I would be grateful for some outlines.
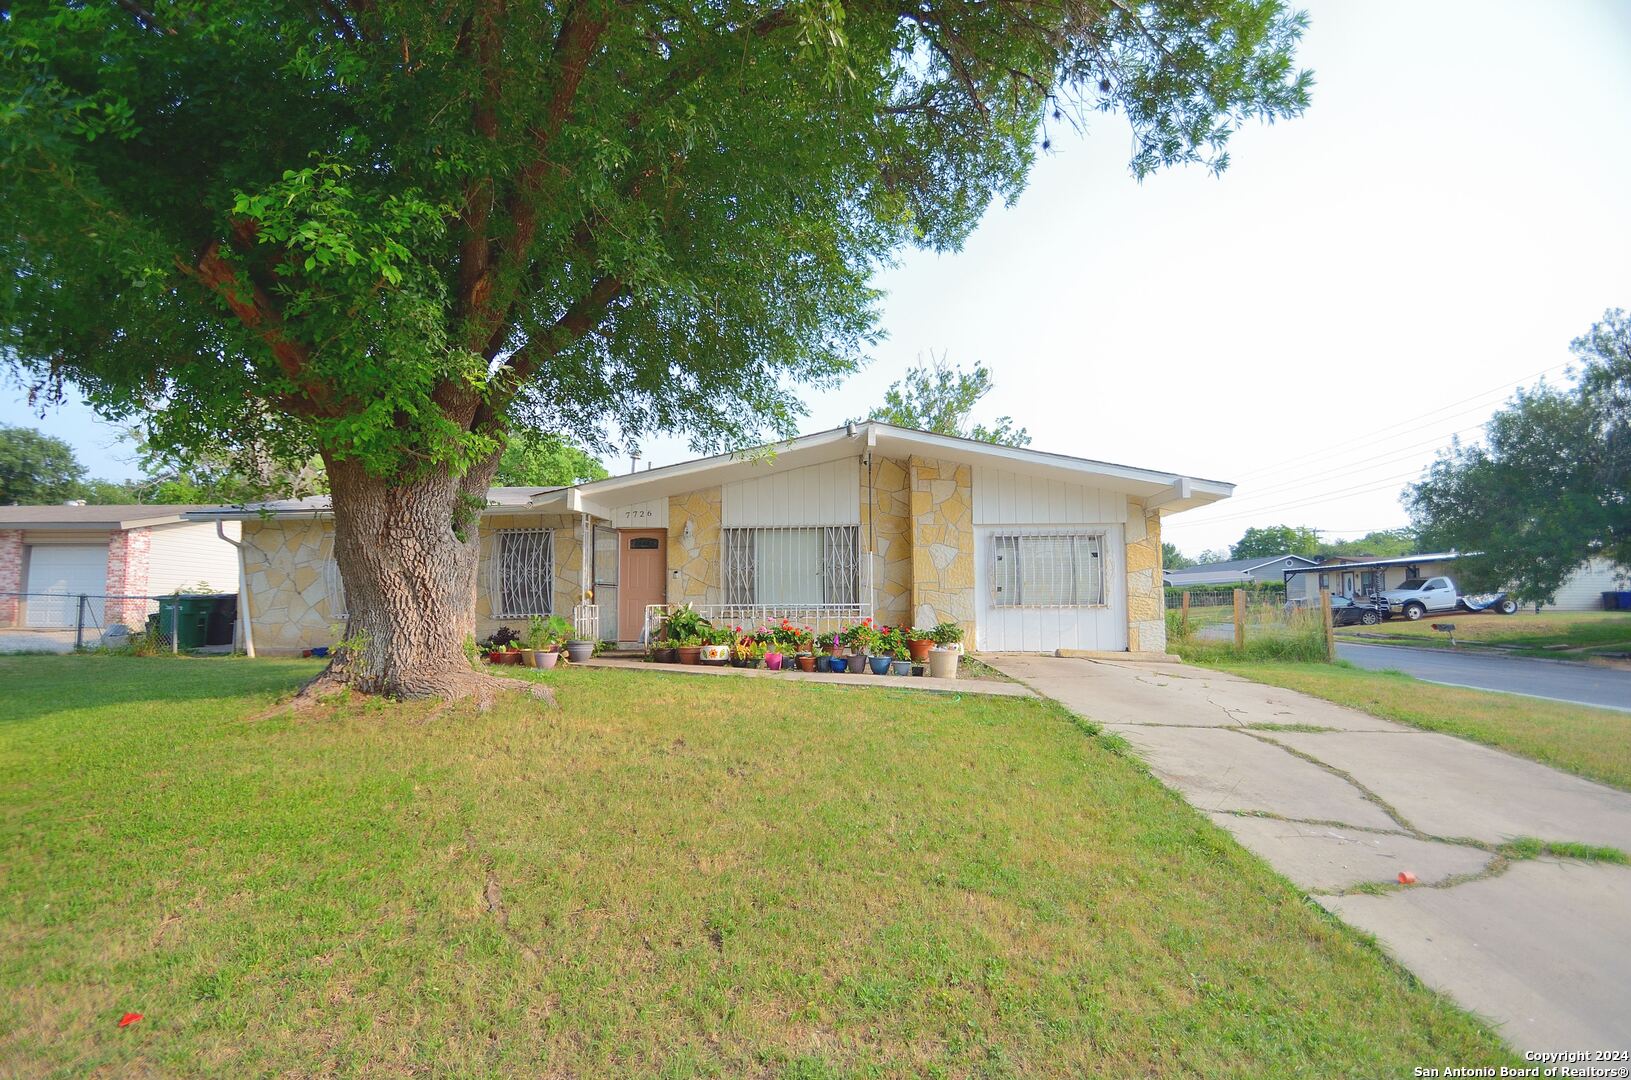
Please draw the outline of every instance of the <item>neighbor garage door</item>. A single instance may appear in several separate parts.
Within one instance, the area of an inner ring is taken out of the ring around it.
[[[42,628],[75,626],[78,618],[80,594],[90,597],[88,616],[94,626],[101,624],[102,596],[106,591],[107,544],[74,545],[30,545],[28,553],[26,620],[28,626]]]

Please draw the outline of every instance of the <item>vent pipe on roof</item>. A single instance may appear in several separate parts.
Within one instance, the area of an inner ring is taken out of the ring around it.
[[[635,447],[630,449],[630,473],[632,474],[638,471],[638,465],[642,456],[638,448]]]

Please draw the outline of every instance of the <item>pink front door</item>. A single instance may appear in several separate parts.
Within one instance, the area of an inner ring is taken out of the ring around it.
[[[619,559],[619,580],[618,625],[620,638],[627,641],[637,640],[643,630],[646,606],[666,603],[667,562],[665,530],[618,530]]]

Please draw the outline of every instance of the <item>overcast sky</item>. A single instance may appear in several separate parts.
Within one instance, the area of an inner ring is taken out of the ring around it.
[[[811,431],[865,412],[920,354],[945,351],[953,362],[990,365],[998,387],[981,412],[1013,415],[1042,449],[1238,482],[1236,497],[1210,509],[1167,518],[1166,537],[1188,553],[1227,546],[1250,524],[1312,525],[1337,538],[1406,523],[1397,493],[1457,431],[1469,438],[1515,385],[1546,371],[1561,379],[1569,342],[1609,308],[1631,303],[1631,2],[1570,0],[1548,5],[1321,1],[1306,5],[1312,21],[1299,58],[1317,74],[1312,107],[1305,118],[1240,133],[1220,179],[1193,168],[1134,182],[1125,168],[1130,144],[1121,119],[1099,116],[1086,136],[1058,135],[1017,206],[995,206],[959,254],[908,254],[885,276],[884,341],[871,367],[840,393],[811,401]],[[20,402],[3,404],[0,422],[34,424],[70,440],[93,474],[122,478],[134,472],[113,431],[73,406],[36,420]],[[677,439],[648,442],[646,460],[661,464],[691,456]]]

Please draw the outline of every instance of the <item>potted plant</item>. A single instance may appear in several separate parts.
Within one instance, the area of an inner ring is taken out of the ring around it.
[[[843,656],[847,647],[840,632],[834,632],[829,634],[824,634],[821,639],[821,645],[824,652],[830,656]]]
[[[871,618],[867,618],[846,628],[839,636],[848,649],[853,660],[852,668],[858,672],[864,672],[867,668],[867,658],[878,637]]]
[[[522,649],[516,641],[510,641],[506,646],[500,662],[509,665],[520,666],[523,661]]]
[[[848,670],[849,658],[842,656],[834,656],[829,658],[829,665],[831,673],[842,674]]]
[[[814,672],[816,668],[816,658],[813,653],[805,652],[801,652],[795,657],[798,670],[805,672]]]
[[[732,649],[731,665],[741,668],[757,668],[764,659],[766,652],[766,646],[747,637],[738,640]]]
[[[881,674],[892,673],[898,675],[906,675],[910,673],[911,662],[909,658],[906,632],[900,627],[887,627],[879,632],[878,648],[880,655],[871,657],[871,666],[874,673]]]
[[[927,662],[928,654],[934,643],[931,637],[932,631],[927,629],[914,628],[905,632],[906,642],[911,661],[915,664],[923,664]]]
[[[677,662],[681,664],[692,665],[697,665],[701,663],[701,656],[704,639],[698,634],[692,634],[679,639],[676,644]]]
[[[704,635],[700,661],[705,664],[713,666],[722,666],[729,661],[734,635],[730,629],[719,628]]]
[[[964,635],[963,627],[959,624],[954,622],[941,622],[930,630],[929,637],[935,646],[952,652],[959,653],[963,651],[962,643]]]

